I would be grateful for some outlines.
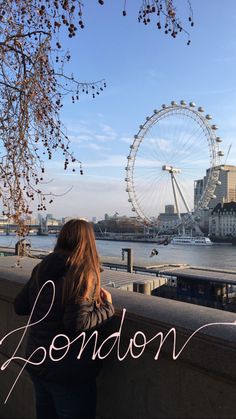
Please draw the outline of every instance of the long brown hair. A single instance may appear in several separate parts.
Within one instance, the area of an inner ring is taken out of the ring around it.
[[[85,300],[89,300],[93,299],[97,305],[100,305],[102,301],[100,295],[100,264],[96,246],[94,233],[92,225],[86,221],[81,219],[72,219],[62,226],[54,251],[68,253],[67,263],[68,267],[67,273],[64,279],[63,286],[62,301],[65,303],[72,298],[77,302]]]

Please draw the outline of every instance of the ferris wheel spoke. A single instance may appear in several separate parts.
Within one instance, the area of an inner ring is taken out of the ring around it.
[[[154,186],[152,185],[159,184],[157,183],[162,181],[160,180],[164,177],[162,176],[158,176],[160,177],[153,177],[148,179],[144,179],[146,180],[141,182],[135,178],[134,181],[134,187],[136,191],[138,189],[141,190],[143,189],[146,194],[153,191],[154,190]]]
[[[195,159],[195,157],[197,152],[202,154],[202,149],[201,151],[198,147],[197,150],[193,148],[193,144],[188,140],[188,142],[184,142],[186,143],[182,146],[181,144],[181,151],[178,155],[179,161],[180,163],[186,161],[186,160],[189,161],[189,158],[194,156]],[[198,140],[200,138],[196,136],[195,138]]]
[[[136,188],[136,192],[139,192],[139,196],[138,203],[142,208],[146,208],[147,210],[147,203],[150,208],[158,207],[157,206],[158,202],[157,203],[158,198],[160,201],[160,191],[155,187],[155,183],[156,179],[153,180],[155,181],[149,184],[145,184],[145,188],[138,187],[138,191]],[[161,179],[159,177],[157,185],[161,183],[163,178],[165,179],[163,175]],[[155,201],[155,206],[154,204]]]
[[[151,129],[149,129],[146,134],[146,142],[147,146],[146,151],[150,154],[151,154],[153,158],[156,158],[158,155],[158,157],[161,161],[161,150],[159,150],[158,149],[158,142],[155,136],[155,139],[154,136],[152,134]],[[158,150],[158,154],[157,151],[157,149]]]
[[[203,157],[205,157],[203,152],[200,150],[193,150],[193,152],[188,154],[186,156],[179,159],[179,164],[180,166],[184,166],[185,163],[189,164],[189,159],[192,158],[193,158],[195,162],[199,162],[201,165],[203,160],[207,163],[209,162],[209,156],[208,159]]]
[[[152,152],[154,153],[152,155],[156,157],[162,161],[166,161],[166,158],[165,153],[163,149],[163,140],[159,135],[158,137],[156,136],[151,135],[151,128],[147,133],[148,136],[152,142],[153,146]]]
[[[203,131],[201,127],[199,125],[196,130],[195,130],[190,134],[189,134],[184,142],[181,146],[183,150],[191,150],[192,147],[197,146],[198,149],[199,147],[199,140],[202,136],[204,141],[205,141],[205,138],[203,136]]]

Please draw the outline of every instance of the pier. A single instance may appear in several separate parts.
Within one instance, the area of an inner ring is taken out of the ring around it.
[[[158,264],[146,266],[133,265],[132,254],[127,253],[128,249],[122,249],[129,256],[126,261],[124,256],[122,264],[115,258],[105,257],[101,258],[102,269],[101,278],[102,285],[106,285],[128,291],[137,292],[144,294],[186,302],[227,311],[236,312],[236,270],[208,268],[209,267],[192,266],[185,264]],[[48,253],[48,251],[37,249],[32,249],[29,253],[30,258],[35,259],[37,264],[38,259],[45,257]],[[3,256],[12,256],[16,253],[14,248],[0,247],[0,254]],[[6,258],[1,257],[1,265],[4,266]]]

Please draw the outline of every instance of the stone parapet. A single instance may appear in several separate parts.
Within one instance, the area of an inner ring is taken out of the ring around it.
[[[112,294],[116,312],[115,318],[108,323],[103,330],[100,343],[108,339],[99,353],[104,356],[114,344],[111,354],[104,358],[102,370],[98,378],[98,419],[235,419],[236,379],[235,357],[236,353],[236,333],[235,314],[227,312],[152,296],[109,288]],[[33,266],[37,261],[25,258],[20,269],[14,267],[14,257],[5,257],[0,269],[0,339],[13,330],[27,323],[27,318],[14,315],[13,302],[23,283],[28,279]],[[33,394],[31,383],[26,373],[22,374],[6,404],[3,402],[15,379],[19,369],[17,362],[11,362],[7,369],[0,371],[0,419],[34,419]],[[20,331],[8,337],[0,347],[0,366],[12,355],[21,335]],[[178,358],[173,361],[173,327],[176,331],[176,354],[183,349]],[[184,346],[192,334],[206,324],[210,324],[194,334],[184,348]],[[24,353],[24,343],[17,352],[18,356]],[[161,332],[164,340],[169,331],[168,336],[161,346]],[[160,350],[159,357],[155,360],[158,350]],[[110,337],[117,331],[117,336]],[[119,361],[118,356],[125,358]],[[216,325],[210,323],[225,323]],[[133,350],[133,357],[129,354]]]

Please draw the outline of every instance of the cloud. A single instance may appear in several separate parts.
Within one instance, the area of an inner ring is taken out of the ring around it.
[[[90,141],[91,139],[92,141],[92,135],[90,135],[82,133],[83,134],[71,135],[68,136],[70,141],[73,143],[81,144],[81,143]]]
[[[127,161],[125,156],[123,155],[109,155],[109,156],[105,158],[101,158],[100,160],[93,161],[89,161],[86,163],[86,167],[125,167]]]
[[[111,141],[111,137],[106,135],[100,135],[96,134],[95,136],[94,134],[94,138],[97,140],[105,142],[105,141],[109,141],[109,142]]]
[[[173,143],[169,140],[162,138],[150,138],[149,141],[150,145],[154,146],[158,146],[158,147],[161,151],[165,151],[168,152],[173,151]]]
[[[163,79],[163,78],[165,75],[163,71],[159,71],[159,70],[152,68],[150,68],[146,70],[146,72],[147,76],[153,79]]]
[[[109,135],[109,136],[116,137],[117,137],[117,133],[115,131],[110,125],[104,124],[100,124],[101,127],[103,132]]]
[[[90,143],[85,146],[93,150],[100,151],[106,151],[110,150],[106,147],[99,145],[101,144],[94,143]]]
[[[134,139],[134,138],[130,136],[131,137],[127,136],[122,136],[120,139],[120,141],[130,145],[133,143]]]
[[[96,147],[95,144],[96,141],[106,143],[112,142],[113,140],[117,139],[118,135],[114,129],[110,125],[101,123],[94,127],[90,127],[86,126],[85,120],[84,122],[83,120],[81,126],[72,124],[70,127],[68,136],[71,142],[71,143],[78,144],[84,148],[100,150],[103,148],[99,146]],[[91,147],[91,141],[93,145]]]

